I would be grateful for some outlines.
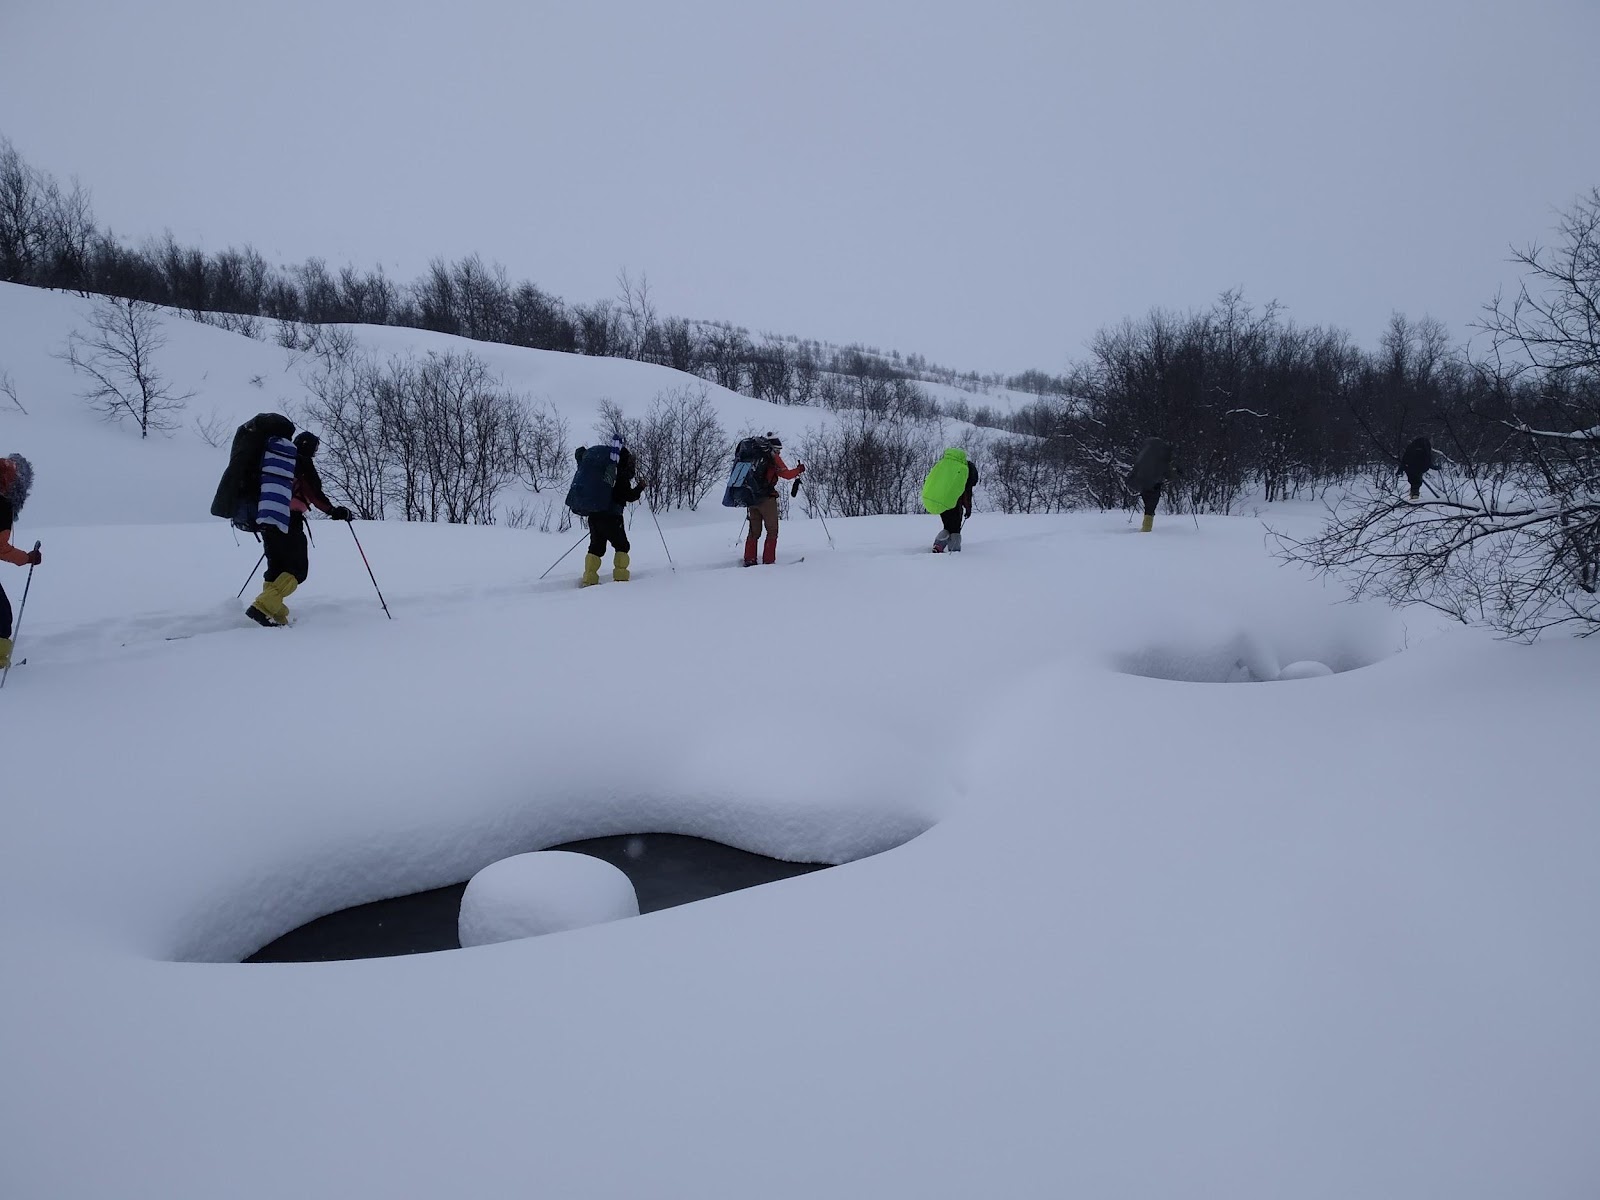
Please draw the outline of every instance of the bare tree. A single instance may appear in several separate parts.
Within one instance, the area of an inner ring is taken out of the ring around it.
[[[634,281],[625,268],[618,276],[618,305],[624,332],[625,356],[633,359],[660,362],[666,359],[659,324],[647,276],[642,274]]]
[[[1564,213],[1554,249],[1534,247],[1515,253],[1526,273],[1514,299],[1495,298],[1481,324],[1492,340],[1488,356],[1475,364],[1479,392],[1468,414],[1446,414],[1445,430],[1454,466],[1434,487],[1435,495],[1411,504],[1386,489],[1357,493],[1334,507],[1331,521],[1317,537],[1301,542],[1278,536],[1280,554],[1349,581],[1358,594],[1377,594],[1397,603],[1423,602],[1464,621],[1483,622],[1509,636],[1530,640],[1549,628],[1572,625],[1586,635],[1600,629],[1600,188]]]
[[[20,401],[14,380],[8,372],[0,371],[0,396],[2,396],[19,411],[27,416],[27,411]]]
[[[81,397],[110,421],[132,417],[143,439],[153,430],[167,431],[177,427],[179,414],[194,393],[176,393],[155,367],[153,358],[166,345],[157,307],[144,301],[107,297],[98,302],[90,316],[90,332],[73,331],[58,356],[86,378],[88,386]]]

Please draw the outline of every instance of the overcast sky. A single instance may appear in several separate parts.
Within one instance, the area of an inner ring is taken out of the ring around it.
[[[1227,286],[1284,302],[1297,321],[1338,323],[1370,345],[1392,310],[1440,316],[1458,335],[1509,272],[1507,248],[1546,235],[1558,210],[1600,180],[1600,0],[1226,0],[738,3],[337,0],[238,4],[219,0],[0,0],[0,130],[33,165],[90,186],[100,218],[134,240],[165,230],[210,249],[251,242],[273,259],[375,263],[408,280],[433,256],[477,252],[573,302],[612,295],[619,270],[647,273],[662,311],[911,352],[966,370],[1063,369],[1100,326],[1153,307],[1200,307]]]

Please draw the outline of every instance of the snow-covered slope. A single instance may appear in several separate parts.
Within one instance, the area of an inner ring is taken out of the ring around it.
[[[1355,606],[1270,560],[1256,519],[1163,520],[1145,537],[1118,515],[974,519],[961,555],[931,556],[931,517],[786,523],[777,568],[734,568],[737,513],[664,522],[677,569],[639,516],[633,582],[577,591],[573,558],[536,582],[572,538],[489,528],[356,525],[396,619],[385,621],[347,530],[323,521],[291,630],[244,623],[233,596],[255,556],[218,522],[180,523],[215,482],[214,450],[140,445],[64,411],[58,420],[0,416],[0,449],[35,453],[42,490],[18,534],[47,540],[0,719],[5,761],[0,844],[0,1195],[21,1197],[692,1196],[1585,1197],[1600,1179],[1592,1115],[1600,1109],[1599,808],[1589,765],[1600,642],[1504,645],[1422,614]],[[466,878],[497,859],[587,835],[690,832],[779,856],[849,865],[633,920],[458,952],[352,963],[245,966],[236,959],[319,912]],[[130,482],[124,460],[154,449],[149,516],[87,520],[78,463]],[[201,371],[237,380],[236,412],[259,408],[249,378],[273,351],[231,339]],[[0,363],[24,357],[12,329],[50,330],[64,298],[11,292]],[[548,370],[621,400],[616,364],[570,358]],[[1306,659],[1341,673],[1281,684],[1171,682],[1265,676]],[[178,326],[171,349],[199,358],[222,333]]]
[[[132,423],[107,424],[80,399],[85,383],[58,355],[72,330],[86,330],[93,299],[0,283],[0,371],[10,376],[28,416],[21,415],[0,396],[0,444],[22,446],[36,467],[38,482],[28,513],[32,523],[55,526],[205,521],[234,427],[259,411],[282,411],[306,399],[303,375],[316,364],[306,355],[166,313],[158,319],[166,344],[155,356],[155,366],[178,393],[193,392],[179,429],[141,441]],[[612,400],[627,416],[642,415],[657,394],[703,381],[663,367],[617,359],[599,359],[476,342],[425,331],[349,326],[363,346],[382,355],[465,349],[485,361],[508,388],[552,405],[566,417],[576,440],[589,440],[601,400]],[[816,410],[787,409],[703,383],[731,435],[747,425],[796,433],[830,419]],[[195,426],[214,421],[224,440],[220,450],[204,442]]]

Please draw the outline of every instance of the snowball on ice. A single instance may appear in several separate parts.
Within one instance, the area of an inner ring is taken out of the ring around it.
[[[1301,660],[1289,664],[1283,668],[1277,677],[1281,681],[1314,678],[1333,675],[1334,671],[1324,663],[1313,660]]]
[[[597,858],[575,852],[547,851],[517,855],[492,864],[473,876],[462,897],[459,920],[459,938],[463,948],[553,933],[639,915],[637,898],[632,883],[623,871]]]

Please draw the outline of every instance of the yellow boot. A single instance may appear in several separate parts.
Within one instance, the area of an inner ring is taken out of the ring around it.
[[[0,638],[0,670],[6,669],[10,665],[13,647],[13,640],[9,638]]]
[[[1142,521],[1141,532],[1151,532],[1153,525],[1153,514],[1145,514]]]
[[[247,615],[262,625],[286,625],[289,620],[289,612],[283,600],[297,588],[298,582],[291,573],[283,572],[266,584],[247,610]]]
[[[584,571],[580,581],[580,587],[588,587],[599,583],[599,570],[603,562],[602,557],[586,553]]]
[[[614,557],[613,580],[620,582],[630,580],[630,556],[627,552],[617,551]]]

